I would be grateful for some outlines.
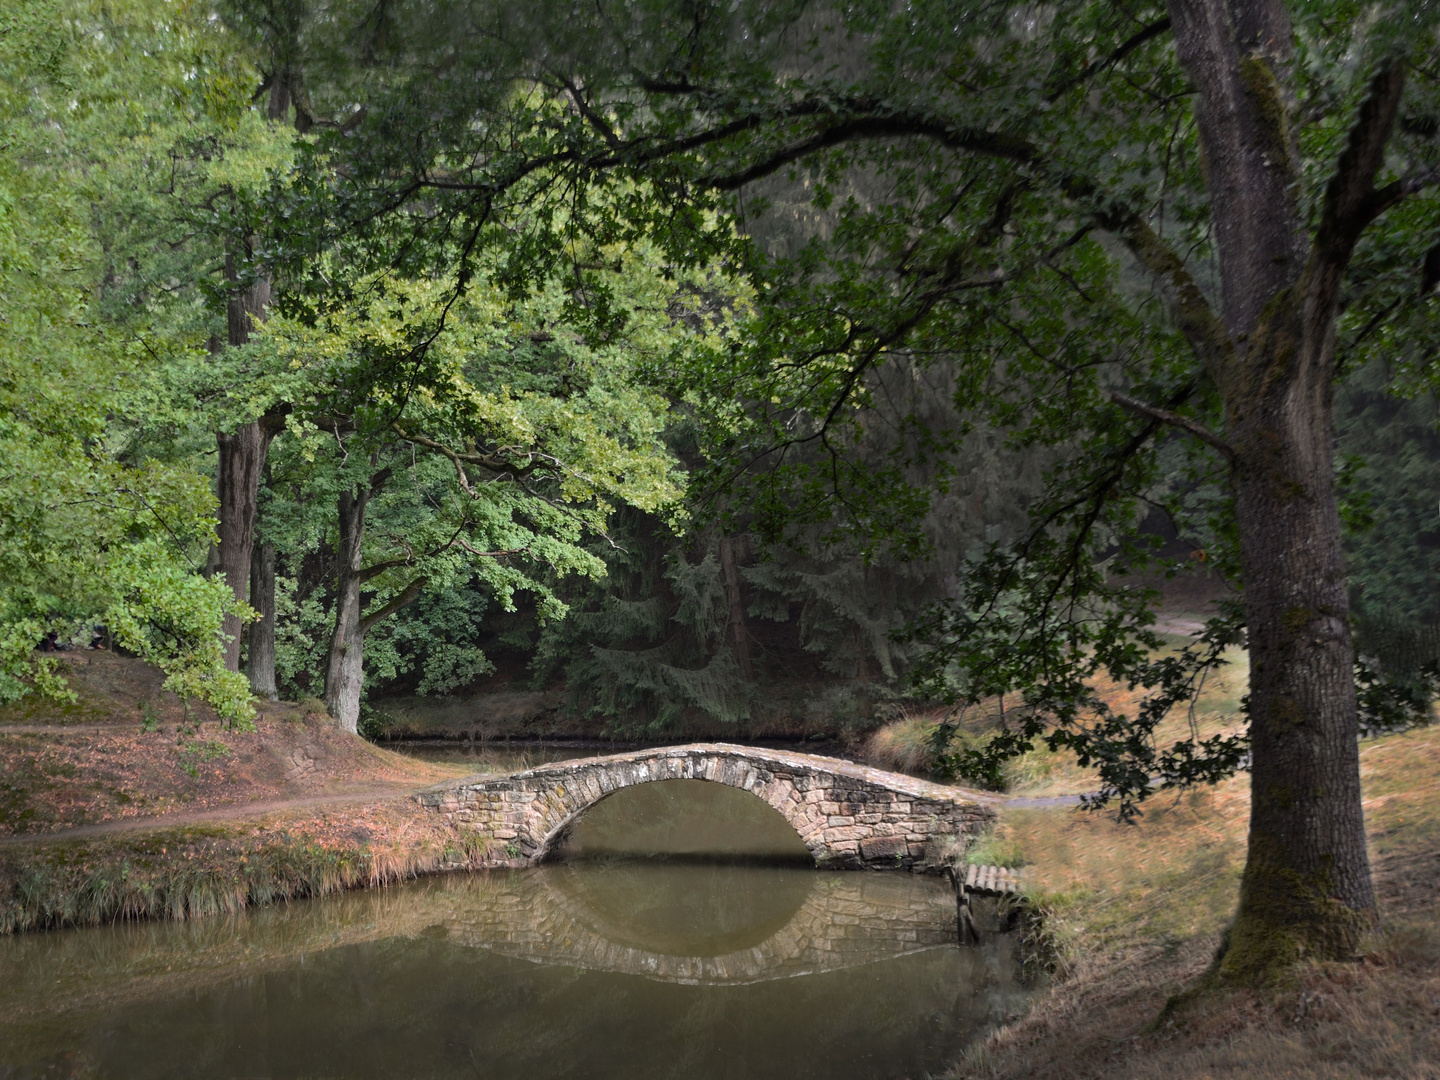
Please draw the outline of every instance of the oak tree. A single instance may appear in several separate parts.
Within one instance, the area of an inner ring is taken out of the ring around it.
[[[1351,951],[1375,913],[1360,802],[1354,660],[1333,464],[1332,397],[1337,374],[1403,328],[1428,358],[1437,171],[1434,18],[1424,5],[1288,4],[1280,0],[1173,0],[1169,4],[700,3],[633,2],[589,5],[406,3],[352,29],[367,64],[363,120],[329,146],[346,164],[332,206],[407,258],[426,251],[465,278],[471,253],[494,241],[497,212],[516,199],[572,211],[510,246],[509,278],[519,286],[553,275],[582,286],[588,272],[566,256],[575,235],[649,236],[679,261],[717,260],[750,273],[759,298],[751,345],[692,378],[693,401],[711,417],[733,473],[753,475],[762,523],[844,512],[845,527],[897,543],[906,462],[861,469],[848,453],[883,364],[943,364],[955,374],[958,404],[1027,440],[1069,450],[1025,537],[980,559],[922,630],[934,646],[932,671],[963,698],[1019,690],[1028,703],[993,752],[1019,752],[1042,738],[1099,765],[1104,791],[1130,810],[1153,788],[1214,779],[1249,763],[1254,793],[1248,859],[1223,971],[1251,979],[1303,953],[1334,957]],[[1242,589],[1242,602],[1179,658],[1156,659],[1151,598],[1105,570],[1142,568],[1150,557],[1136,518],[1162,487],[1158,454],[1179,436],[1190,472],[1221,478],[1229,494],[1189,529],[1208,529],[1210,559]],[[1154,726],[1242,634],[1252,663],[1247,729],[1155,747]],[[1089,687],[1097,672],[1157,688],[1135,716],[1110,711]],[[810,241],[778,254],[764,247],[768,214],[810,215]]]

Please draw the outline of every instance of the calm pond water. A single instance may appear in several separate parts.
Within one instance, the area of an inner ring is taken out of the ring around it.
[[[190,924],[141,924],[0,939],[0,1077],[169,1077],[804,1078],[918,1078],[941,1070],[988,1027],[1025,1008],[1013,941],[998,933],[976,948],[956,946],[954,896],[940,880],[896,874],[818,872],[795,864],[798,839],[778,815],[748,793],[692,780],[630,787],[598,805],[572,829],[558,862],[530,870],[454,875]]]

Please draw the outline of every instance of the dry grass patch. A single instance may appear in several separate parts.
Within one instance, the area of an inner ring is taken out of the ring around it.
[[[1162,795],[1149,801],[1142,819],[1130,824],[1076,808],[1007,809],[995,833],[1015,844],[1023,855],[1034,901],[1044,912],[1065,960],[1073,951],[1113,950],[1135,944],[1168,944],[1219,931],[1232,913],[1244,857],[1244,829],[1249,807],[1248,777],[1238,777],[1216,788]]]
[[[1022,705],[1019,695],[1006,695],[1003,706],[1000,698],[991,698],[959,711],[940,707],[905,709],[893,720],[874,731],[863,744],[864,760],[881,768],[936,779],[940,755],[983,743],[995,730],[1003,711],[1012,714]],[[1248,681],[1248,655],[1241,649],[1231,649],[1226,655],[1226,663],[1208,674],[1192,710],[1177,711],[1156,728],[1155,740],[1163,745],[1188,738],[1193,731],[1204,738],[1236,729],[1239,705]],[[1004,790],[1019,795],[1083,794],[1096,789],[1094,770],[1080,767],[1070,751],[1052,752],[1041,745],[1029,753],[1006,763],[1003,770]],[[1143,687],[1131,688],[1102,677],[1094,683],[1101,698],[1110,709],[1134,715],[1147,691]],[[935,739],[938,726],[947,719],[957,725],[949,744],[942,750]],[[1178,635],[1169,639],[1176,650],[1189,642]]]
[[[1061,962],[1058,980],[1028,1016],[996,1033],[955,1066],[950,1077],[1175,1080],[1232,1077],[1346,1077],[1440,1078],[1440,728],[1368,741],[1360,754],[1382,924],[1358,962],[1308,965],[1297,970],[1289,984],[1270,991],[1228,991],[1203,994],[1161,1019],[1165,1001],[1202,979],[1236,902],[1248,816],[1248,777],[1239,777],[1217,788],[1153,800],[1139,824],[1129,826],[1067,808],[1008,810],[997,829],[996,840],[1013,844],[1024,854],[1036,903],[1048,916],[1045,926]]]

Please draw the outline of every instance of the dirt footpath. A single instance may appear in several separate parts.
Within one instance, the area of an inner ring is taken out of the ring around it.
[[[480,856],[472,840],[428,813],[410,796],[427,787],[468,773],[465,767],[416,760],[374,746],[336,726],[318,703],[265,705],[252,732],[230,731],[207,711],[160,692],[162,673],[136,660],[95,651],[66,655],[76,702],[61,704],[31,698],[0,709],[0,931],[82,924],[131,917],[193,917],[286,898],[380,883],[468,863]]]
[[[0,709],[0,839],[57,833],[114,822],[165,819],[175,823],[213,819],[220,810],[265,812],[285,806],[319,805],[346,797],[383,796],[421,788],[457,775],[456,767],[414,760],[378,748],[338,729],[318,705],[265,704],[252,733],[229,731],[207,711],[160,692],[161,673],[143,663],[97,650],[66,656],[78,702],[63,705],[31,699]]]

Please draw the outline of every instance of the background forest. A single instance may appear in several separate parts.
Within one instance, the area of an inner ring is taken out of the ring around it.
[[[350,55],[316,46],[303,4],[20,0],[0,15],[0,649],[0,697],[66,692],[37,646],[85,646],[96,636],[164,666],[172,687],[243,723],[251,696],[322,697],[343,723],[382,733],[392,698],[462,698],[492,686],[564,689],[563,715],[613,735],[866,727],[882,706],[915,694],[907,679],[923,646],[905,633],[934,603],[961,594],[968,563],[1019,538],[1062,453],[958,406],[955,378],[903,349],[867,375],[864,415],[846,466],[931,493],[922,504],[890,505],[862,485],[834,489],[778,533],[756,487],[716,483],[715,411],[696,395],[694,371],[715,370],[754,333],[756,276],[741,261],[688,262],[622,225],[628,192],[592,193],[584,207],[541,185],[513,189],[483,238],[396,228],[346,186],[345,140],[366,117],[346,104],[375,73]],[[1434,394],[1415,384],[1401,397],[1383,358],[1353,368],[1338,391],[1339,461],[1354,598],[1364,637],[1406,671],[1430,659],[1440,608],[1431,584],[1440,565],[1440,461]],[[731,239],[772,260],[798,259],[841,219],[779,177],[735,219]],[[1182,558],[1210,547],[1203,508],[1224,496],[1221,484],[1162,443],[1174,460],[1135,526]],[[433,269],[467,243],[464,290],[452,289]],[[558,105],[548,98],[526,106],[540,124]],[[566,214],[605,225],[566,232]],[[865,196],[864,176],[839,189]]]

